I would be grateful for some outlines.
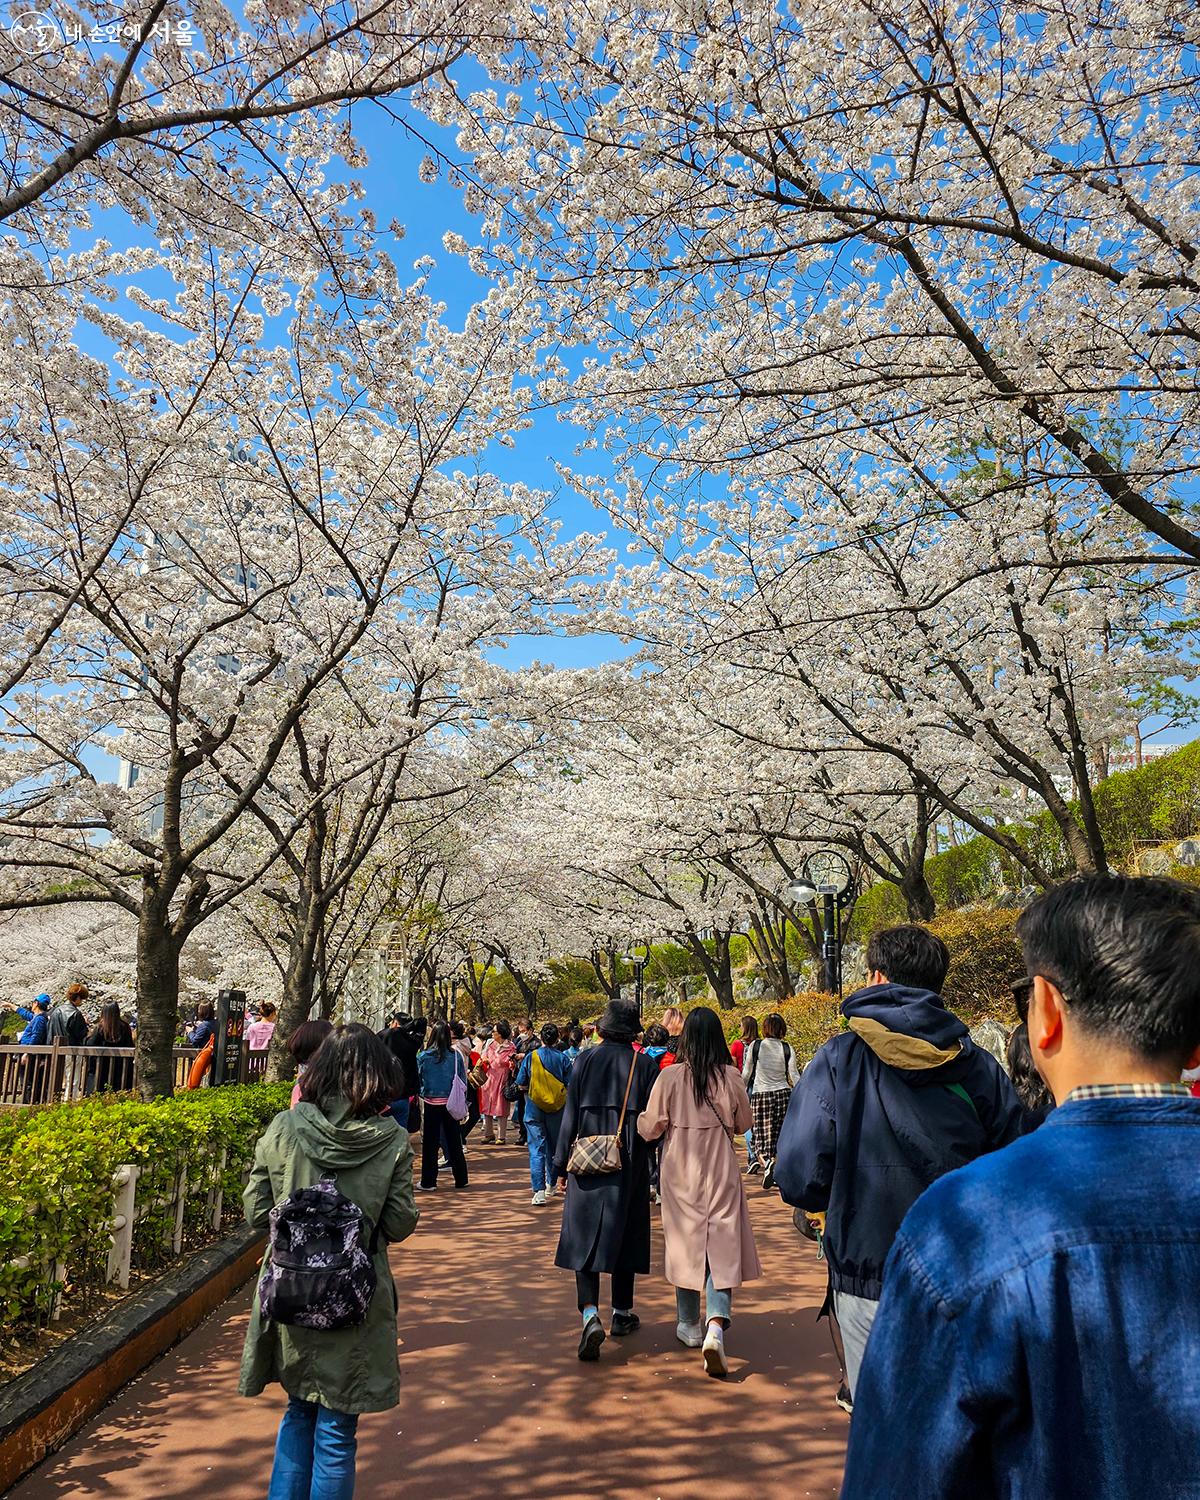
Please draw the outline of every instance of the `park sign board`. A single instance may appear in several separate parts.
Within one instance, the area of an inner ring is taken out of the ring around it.
[[[246,997],[245,991],[230,989],[220,991],[218,995],[215,1044],[211,1080],[213,1086],[239,1081],[242,1045],[245,1023]]]

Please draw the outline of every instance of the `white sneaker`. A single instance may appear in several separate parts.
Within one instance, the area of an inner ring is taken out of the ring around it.
[[[547,1195],[543,1189],[533,1194],[531,1202],[531,1206],[543,1206],[548,1202]]]
[[[704,1330],[700,1324],[690,1325],[678,1321],[676,1329],[676,1338],[687,1348],[700,1348],[704,1342]]]
[[[728,1374],[728,1364],[723,1341],[723,1333],[719,1326],[715,1327],[710,1325],[703,1342],[702,1355],[706,1371],[710,1376],[723,1377]]]

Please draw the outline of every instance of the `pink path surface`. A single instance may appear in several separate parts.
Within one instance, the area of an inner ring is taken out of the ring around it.
[[[837,1372],[826,1325],[814,1321],[824,1293],[823,1268],[791,1225],[790,1210],[750,1178],[749,1197],[765,1276],[735,1296],[730,1377],[722,1383],[704,1376],[697,1351],[686,1351],[674,1338],[674,1292],[661,1278],[662,1248],[656,1221],[653,1273],[637,1284],[642,1330],[626,1340],[607,1340],[598,1366],[579,1364],[573,1276],[552,1267],[559,1210],[531,1208],[524,1150],[475,1146],[470,1153],[471,1188],[418,1195],[423,1220],[414,1238],[392,1252],[400,1299],[402,1394],[398,1410],[360,1420],[358,1496],[430,1500],[771,1500],[837,1496],[849,1419],[833,1404]],[[277,1386],[253,1401],[237,1397],[235,1384],[250,1295],[244,1291],[124,1391],[57,1454],[10,1492],[11,1500],[63,1500],[94,1496],[114,1500],[165,1500],[179,1497],[254,1500],[264,1496],[283,1397]]]

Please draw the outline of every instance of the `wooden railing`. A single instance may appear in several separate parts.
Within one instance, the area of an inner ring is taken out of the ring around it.
[[[129,1091],[134,1086],[136,1066],[134,1048],[70,1047],[57,1042],[42,1046],[0,1045],[0,1107],[24,1107],[76,1101],[103,1090]],[[243,1044],[237,1082],[258,1082],[264,1077],[268,1055],[267,1051],[253,1051]],[[175,1090],[184,1089],[199,1049],[178,1046],[172,1050]]]

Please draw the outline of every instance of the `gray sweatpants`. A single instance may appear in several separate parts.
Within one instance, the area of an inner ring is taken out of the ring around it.
[[[852,1400],[855,1394],[860,1370],[868,1339],[879,1306],[879,1302],[834,1290],[834,1308],[841,1331],[845,1356],[847,1381]]]

